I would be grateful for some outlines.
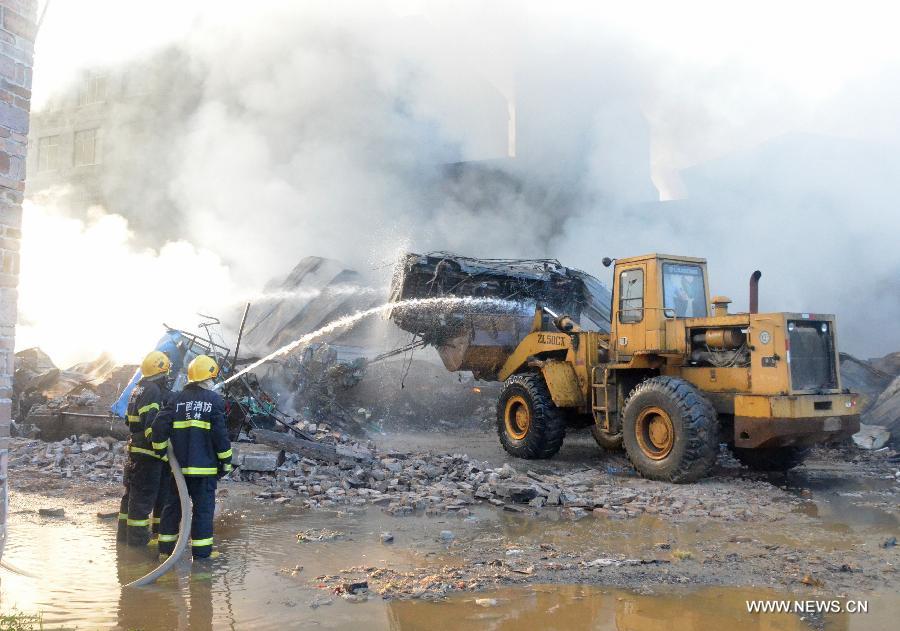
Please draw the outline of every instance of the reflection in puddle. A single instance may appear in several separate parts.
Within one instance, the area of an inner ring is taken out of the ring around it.
[[[222,555],[216,560],[192,563],[187,559],[152,586],[124,591],[119,586],[140,577],[158,564],[153,549],[133,549],[115,542],[115,520],[99,520],[87,510],[63,519],[44,519],[29,511],[12,512],[9,539],[3,558],[37,576],[33,578],[4,573],[0,585],[0,609],[42,614],[45,628],[78,626],[154,630],[232,628],[283,629],[299,617],[310,618],[309,604],[323,593],[308,586],[313,577],[354,565],[380,564],[398,568],[429,565],[443,558],[436,534],[445,526],[435,520],[411,519],[394,520],[375,510],[359,514],[307,512],[283,508],[259,510],[259,504],[243,502],[244,511],[227,512],[216,521],[216,546]],[[339,530],[342,536],[327,542],[299,543],[296,532],[312,528]],[[378,530],[386,530],[387,519],[400,540],[422,539],[415,551],[398,546],[383,546],[378,539]],[[349,625],[358,610],[336,611],[349,605],[339,602],[327,609],[336,622]],[[30,504],[27,497],[13,496],[14,508]],[[303,566],[294,576],[278,570]]]
[[[824,527],[836,533],[862,532],[869,529],[881,532],[896,532],[900,525],[896,511],[898,486],[896,480],[875,478],[843,477],[823,474],[814,470],[805,475],[792,476],[791,489],[799,493],[807,490],[813,497],[797,509],[801,513],[821,521]]]
[[[451,628],[462,630],[558,630],[673,631],[696,631],[717,630],[732,631],[809,630],[823,625],[812,626],[810,618],[791,613],[751,614],[747,612],[746,600],[809,598],[803,595],[794,596],[766,590],[727,588],[682,589],[649,595],[641,595],[621,590],[572,585],[538,585],[533,587],[501,590],[484,594],[453,597],[439,603],[408,601],[391,602],[388,606],[391,629],[406,631],[434,630],[436,620],[452,621]],[[884,596],[870,600],[870,614],[829,614],[819,619],[828,630],[887,629],[900,612],[896,597]],[[488,598],[497,600],[496,606],[482,607],[475,603],[475,598]]]
[[[226,512],[216,522],[217,547],[223,555],[214,561],[191,564],[188,560],[151,587],[126,591],[119,588],[157,565],[151,551],[116,545],[114,520],[98,521],[90,508],[75,509],[64,519],[45,519],[22,509],[40,501],[19,493],[14,497],[5,559],[36,575],[37,579],[3,573],[0,588],[0,609],[43,614],[44,628],[193,629],[283,629],[290,628],[361,629],[616,629],[620,631],[667,628],[671,631],[709,629],[808,629],[807,623],[794,614],[747,615],[747,598],[794,598],[788,594],[740,588],[671,589],[646,596],[623,590],[567,585],[512,588],[484,594],[459,594],[440,602],[370,600],[356,604],[330,598],[327,592],[314,588],[314,577],[352,566],[375,565],[401,570],[453,562],[452,550],[438,542],[440,530],[448,529],[476,538],[549,542],[567,548],[630,552],[667,540],[688,547],[715,532],[727,536],[722,525],[672,524],[648,516],[630,520],[588,519],[574,522],[514,515],[489,509],[475,511],[471,522],[451,516],[392,518],[376,508],[350,513],[307,512],[285,507],[262,506],[252,501],[231,500],[240,510]],[[884,629],[900,616],[900,604],[894,594],[873,599],[869,616],[829,615],[824,620],[826,629]],[[341,534],[325,541],[298,542],[296,532],[323,528]],[[395,535],[395,545],[381,545],[379,533],[390,529]],[[479,607],[475,598],[496,598],[497,607]],[[278,570],[302,566],[294,576]]]

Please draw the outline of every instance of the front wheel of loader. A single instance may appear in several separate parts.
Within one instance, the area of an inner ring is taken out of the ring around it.
[[[591,428],[591,434],[599,446],[608,451],[620,451],[623,446],[623,436],[621,432],[614,434],[609,434],[597,425],[593,425]]]
[[[767,472],[785,472],[798,466],[802,463],[809,449],[801,447],[789,446],[787,447],[763,448],[740,448],[732,447],[731,450],[737,460],[752,470]]]
[[[658,376],[644,381],[633,390],[624,406],[623,425],[623,440],[626,452],[637,471],[645,478],[678,483],[692,482],[706,475],[715,463],[718,447],[718,421],[713,405],[691,384],[681,378]]]
[[[500,441],[504,449],[513,456],[526,459],[539,459],[550,458],[558,452],[563,442],[565,434],[565,417],[562,410],[556,407],[542,376],[538,374],[521,374],[512,376],[506,380],[497,405],[497,428]]]

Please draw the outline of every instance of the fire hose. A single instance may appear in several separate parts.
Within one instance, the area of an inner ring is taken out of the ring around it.
[[[125,587],[139,587],[151,584],[171,569],[178,561],[186,548],[190,536],[192,513],[188,491],[182,470],[176,458],[171,444],[169,444],[167,450],[168,459],[177,488],[181,510],[181,517],[178,537],[173,553],[156,568],[144,576],[123,586]]]
[[[15,574],[31,578],[39,578],[33,574],[21,569],[14,565],[6,561],[0,561],[0,567],[9,571]]]

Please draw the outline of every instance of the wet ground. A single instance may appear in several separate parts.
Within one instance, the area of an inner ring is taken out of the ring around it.
[[[899,547],[881,547],[900,533],[898,480],[864,465],[819,458],[793,474],[764,480],[786,491],[782,514],[772,521],[673,520],[649,514],[627,519],[594,514],[579,520],[567,519],[560,508],[511,513],[487,504],[476,505],[465,519],[453,514],[390,516],[374,505],[320,511],[256,500],[252,484],[223,484],[215,536],[221,558],[202,563],[185,562],[151,588],[124,590],[120,586],[150,570],[157,563],[151,550],[133,550],[115,543],[115,520],[96,516],[117,511],[117,486],[11,475],[10,537],[2,559],[35,575],[31,578],[0,570],[0,611],[41,612],[45,628],[198,629],[364,628],[369,629],[673,629],[889,629],[900,616]],[[429,434],[381,437],[386,448],[462,452],[500,465],[507,460],[489,434],[469,431],[452,437]],[[578,471],[590,467],[607,467],[618,483],[639,488],[644,482],[630,475],[625,461],[619,456],[601,456],[589,439],[570,440],[557,460],[528,464],[538,472]],[[747,599],[839,601],[867,600],[868,613],[747,613]],[[705,485],[739,489],[760,478],[742,471],[720,471]],[[369,597],[345,599],[333,588],[365,579],[371,584]],[[66,517],[42,517],[38,508],[65,507]],[[459,582],[461,590],[434,589],[441,581]],[[392,532],[392,544],[381,543],[381,532]]]

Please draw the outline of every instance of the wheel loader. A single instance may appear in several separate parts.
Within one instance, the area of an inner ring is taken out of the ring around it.
[[[859,430],[858,395],[841,387],[834,315],[807,313],[757,313],[759,271],[750,276],[750,313],[728,313],[728,297],[710,297],[706,261],[700,258],[653,254],[602,261],[614,269],[608,330],[587,330],[570,315],[538,303],[528,330],[499,337],[505,318],[497,318],[485,342],[485,331],[456,327],[453,340],[437,345],[448,368],[473,370],[477,377],[504,382],[497,405],[497,428],[501,444],[508,453],[526,459],[550,458],[560,450],[568,427],[589,426],[597,443],[610,451],[623,448],[637,471],[646,478],[679,483],[695,481],[710,472],[722,442],[729,446],[738,460],[755,470],[787,470],[800,463],[809,445],[845,439]],[[402,298],[404,285],[400,279],[394,298]]]

